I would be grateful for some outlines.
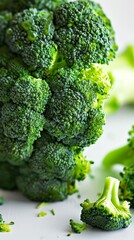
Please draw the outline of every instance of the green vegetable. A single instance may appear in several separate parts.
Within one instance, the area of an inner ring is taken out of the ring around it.
[[[134,207],[134,126],[132,126],[131,131],[130,129],[129,134],[128,143],[124,146],[112,151],[106,155],[103,161],[103,165],[107,168],[111,168],[113,166],[117,164],[120,164],[124,166],[124,170],[123,171],[120,175],[121,175],[120,190],[120,198],[123,200],[128,200],[130,203],[130,205],[133,209]]]
[[[51,215],[55,215],[55,213],[54,209],[52,209],[49,211],[53,214]]]
[[[6,189],[13,189],[17,188],[30,199],[38,202],[45,201],[49,202],[63,200],[72,194],[78,191],[76,183],[85,179],[91,168],[91,164],[83,154],[84,148],[95,143],[102,133],[105,122],[105,116],[103,108],[104,102],[108,95],[111,87],[111,83],[108,75],[101,64],[107,63],[115,57],[117,47],[115,42],[114,31],[110,21],[104,13],[100,5],[89,0],[81,0],[73,2],[69,2],[65,0],[18,0],[2,0],[0,3],[0,28],[2,35],[0,38],[0,164],[3,170],[0,176],[0,187]]]
[[[38,215],[38,217],[43,217],[47,215],[47,213],[45,212],[40,212]]]
[[[82,209],[81,216],[81,220],[87,224],[91,226],[99,228],[108,231],[117,230],[119,229],[128,227],[132,220],[132,218],[129,209],[129,204],[126,200],[121,204],[120,204],[118,196],[119,180],[116,179],[111,177],[107,177],[105,181],[104,191],[103,192],[100,198],[95,202],[94,203],[87,199],[81,204]]]
[[[5,223],[3,220],[1,213],[0,216],[0,232],[10,232],[11,230],[9,226],[9,224]]]
[[[126,48],[123,52],[119,54],[115,60],[107,67],[106,68],[109,74],[112,84],[113,85],[110,93],[110,97],[106,100],[105,107],[105,112],[107,113],[111,113],[118,110],[121,107],[125,105],[134,105],[134,96],[133,92],[134,86],[134,45],[130,45],[126,47]]]
[[[82,233],[82,231],[84,231],[87,225],[84,223],[80,223],[76,222],[72,219],[70,219],[70,225],[73,231],[73,232],[78,233]]]

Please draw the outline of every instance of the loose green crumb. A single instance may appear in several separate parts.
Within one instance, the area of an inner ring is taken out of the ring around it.
[[[68,233],[70,234],[67,234],[67,237],[71,236],[72,233]]]
[[[78,193],[77,198],[81,198],[81,195],[79,194]]]
[[[39,212],[37,216],[39,217],[43,217],[47,215],[47,213],[45,212],[40,212],[40,214]]]
[[[73,232],[78,233],[80,233],[85,230],[85,229],[87,225],[84,223],[78,223],[76,222],[72,219],[70,219],[70,225],[73,231]]]
[[[55,215],[55,213],[54,209],[52,209],[49,211],[53,214],[51,215]]]
[[[4,203],[4,197],[0,196],[0,205],[3,205]]]
[[[12,220],[9,224],[10,225],[14,225],[15,224]]]
[[[11,230],[8,224],[4,223],[0,223],[0,232],[10,232]]]
[[[49,203],[45,202],[41,202],[43,203],[38,204],[36,208],[39,209],[40,209]]]

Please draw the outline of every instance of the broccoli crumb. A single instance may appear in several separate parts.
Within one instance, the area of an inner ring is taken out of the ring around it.
[[[0,196],[0,205],[3,205],[4,203],[4,197]]]
[[[67,237],[71,236],[72,233],[68,233],[67,236]]]
[[[49,211],[53,214],[51,215],[55,215],[55,213],[54,209],[52,209]]]
[[[43,208],[46,204],[49,204],[45,202],[40,202],[42,203],[38,204],[36,208],[39,209]]]
[[[37,216],[39,217],[43,217],[47,215],[47,213],[45,212],[40,212],[40,214],[39,212]]]
[[[88,224],[82,223],[78,223],[73,220],[74,219],[70,219],[70,225],[72,229],[73,232],[76,233],[82,233],[85,229],[87,225]]]

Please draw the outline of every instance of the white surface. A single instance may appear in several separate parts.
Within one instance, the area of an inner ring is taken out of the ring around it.
[[[88,229],[81,234],[73,234],[69,237],[66,236],[70,232],[69,219],[73,218],[77,221],[79,220],[80,212],[81,211],[80,204],[84,199],[89,198],[93,201],[97,198],[97,193],[102,192],[104,182],[104,178],[109,175],[114,177],[113,173],[106,172],[99,166],[103,157],[107,152],[113,148],[118,147],[126,143],[127,133],[130,127],[134,122],[134,108],[124,108],[115,114],[107,118],[107,124],[105,127],[103,136],[99,139],[97,143],[91,147],[85,150],[86,155],[91,159],[95,161],[93,168],[92,173],[95,177],[94,179],[88,178],[83,182],[79,184],[81,196],[80,200],[77,198],[77,194],[71,196],[63,202],[49,204],[40,210],[36,209],[37,204],[29,201],[20,194],[15,192],[13,193],[1,191],[1,194],[5,197],[5,201],[4,205],[0,207],[0,211],[6,221],[14,221],[16,225],[12,226],[12,233],[0,233],[0,240],[58,240],[65,240],[69,238],[71,240],[98,240],[98,238],[104,240],[120,240],[118,239],[125,240],[127,239],[132,240],[134,235],[134,221],[129,228],[112,232],[106,232],[95,229]],[[43,210],[47,212],[47,216],[43,218],[38,218],[37,213]],[[55,217],[50,212],[51,208],[55,210]]]
[[[84,199],[88,197],[94,201],[97,197],[97,193],[101,192],[105,176],[113,174],[111,173],[104,173],[102,168],[98,167],[103,157],[108,151],[125,143],[127,138],[127,133],[131,125],[134,124],[134,109],[130,108],[126,108],[107,118],[107,124],[103,135],[94,146],[89,147],[85,152],[90,159],[95,161],[95,164],[93,168],[93,175],[95,175],[95,179],[91,179],[87,178],[84,182],[80,183],[80,190],[82,197],[78,200],[77,195],[73,195],[63,202],[60,202],[47,205],[41,210],[36,209],[37,204],[29,201],[19,193],[13,192],[13,193],[1,191],[0,192],[5,198],[5,202],[3,206],[0,206],[0,213],[2,213],[3,217],[6,221],[14,221],[15,225],[12,228],[12,233],[0,233],[0,240],[58,240],[56,239],[63,240],[68,239],[73,240],[77,239],[84,240],[120,240],[118,239],[125,240],[127,239],[132,240],[134,235],[134,222],[127,229],[111,232],[105,232],[90,228],[81,234],[73,234],[69,237],[66,236],[70,232],[69,221],[70,217],[78,221],[81,209],[79,205]],[[134,43],[134,36],[133,27],[134,19],[133,15],[134,11],[134,0],[107,0],[98,0],[102,5],[110,18],[112,19],[113,25],[116,31],[117,41],[121,49],[123,47],[128,43]],[[37,213],[42,210],[44,210],[48,213],[46,217],[42,218],[37,218]],[[55,216],[51,215],[50,211],[53,207],[55,211]]]

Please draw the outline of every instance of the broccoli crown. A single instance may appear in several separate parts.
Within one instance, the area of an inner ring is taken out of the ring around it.
[[[120,175],[121,175],[120,190],[120,199],[122,200],[126,200],[130,202],[130,205],[133,209],[134,207],[134,165],[127,167],[125,167],[123,171]]]
[[[94,2],[87,0],[81,0],[79,1],[66,3],[61,5],[55,9],[54,14],[54,21],[56,29],[54,36],[55,41],[57,44],[61,53],[64,55],[69,65],[75,64],[84,66],[93,63],[107,63],[115,57],[115,53],[117,49],[115,42],[114,36],[114,32],[110,20],[106,16],[103,11],[100,5]]]
[[[107,95],[110,85],[108,76],[99,64],[94,64],[90,68],[83,71],[77,71],[76,69],[62,68],[52,74],[48,78],[48,82],[53,93],[51,98],[47,106],[45,114],[46,120],[46,129],[48,130],[49,134],[57,138],[57,140],[62,142],[67,145],[80,146],[84,146],[89,145],[95,142],[102,132],[102,126],[105,122],[104,116],[102,108],[102,101]]]
[[[8,10],[13,12],[14,13],[21,11],[24,9],[30,8],[32,7],[36,8],[40,10],[44,9],[53,10],[62,3],[67,1],[65,0],[27,0],[29,1],[25,0],[4,0],[0,2],[0,10],[3,10],[8,9]]]
[[[128,134],[129,134],[128,143],[125,145],[110,152],[104,157],[103,161],[103,165],[107,168],[109,168],[117,164],[120,164],[126,166],[130,166],[134,164],[134,126],[132,126],[132,127]]]
[[[128,227],[132,220],[132,218],[129,209],[129,205],[127,201],[125,201],[121,204],[120,204],[118,196],[119,182],[120,181],[111,177],[107,177],[105,181],[105,184],[103,193],[99,199],[94,203],[92,203],[87,199],[81,204],[82,208],[81,216],[81,220],[87,224],[93,226],[93,227],[97,227],[104,230],[110,231]]]
[[[7,29],[6,36],[6,41],[9,46],[11,50],[12,51],[21,55],[23,59],[23,60],[31,69],[35,69],[39,67],[48,69],[53,63],[56,57],[57,53],[57,47],[53,41],[52,40],[54,32],[54,28],[52,14],[46,10],[38,11],[38,10],[34,8],[34,9],[31,8],[15,14],[9,28]]]
[[[6,190],[13,190],[17,188],[16,184],[16,180],[18,173],[18,168],[13,166],[6,162],[1,162],[1,159],[0,161],[0,188],[2,188]]]
[[[4,44],[5,40],[6,29],[8,28],[9,22],[10,22],[12,18],[12,14],[6,11],[2,11],[4,12],[0,12],[0,46],[2,46]]]
[[[44,80],[40,79],[33,78],[32,76],[23,76],[17,80],[14,86],[11,90],[10,95],[10,97],[14,103],[21,105],[21,104],[33,110],[41,113],[44,112],[47,101],[48,103],[49,93],[49,87],[47,83]]]
[[[28,108],[21,107],[11,103],[6,103],[8,104],[3,105],[2,110],[2,114],[1,118],[5,136],[11,138],[15,139],[16,137],[18,140],[22,140],[24,141],[29,139],[32,143],[33,142],[39,137],[40,137],[40,131],[42,131],[44,126],[45,120],[43,116],[43,115]]]

